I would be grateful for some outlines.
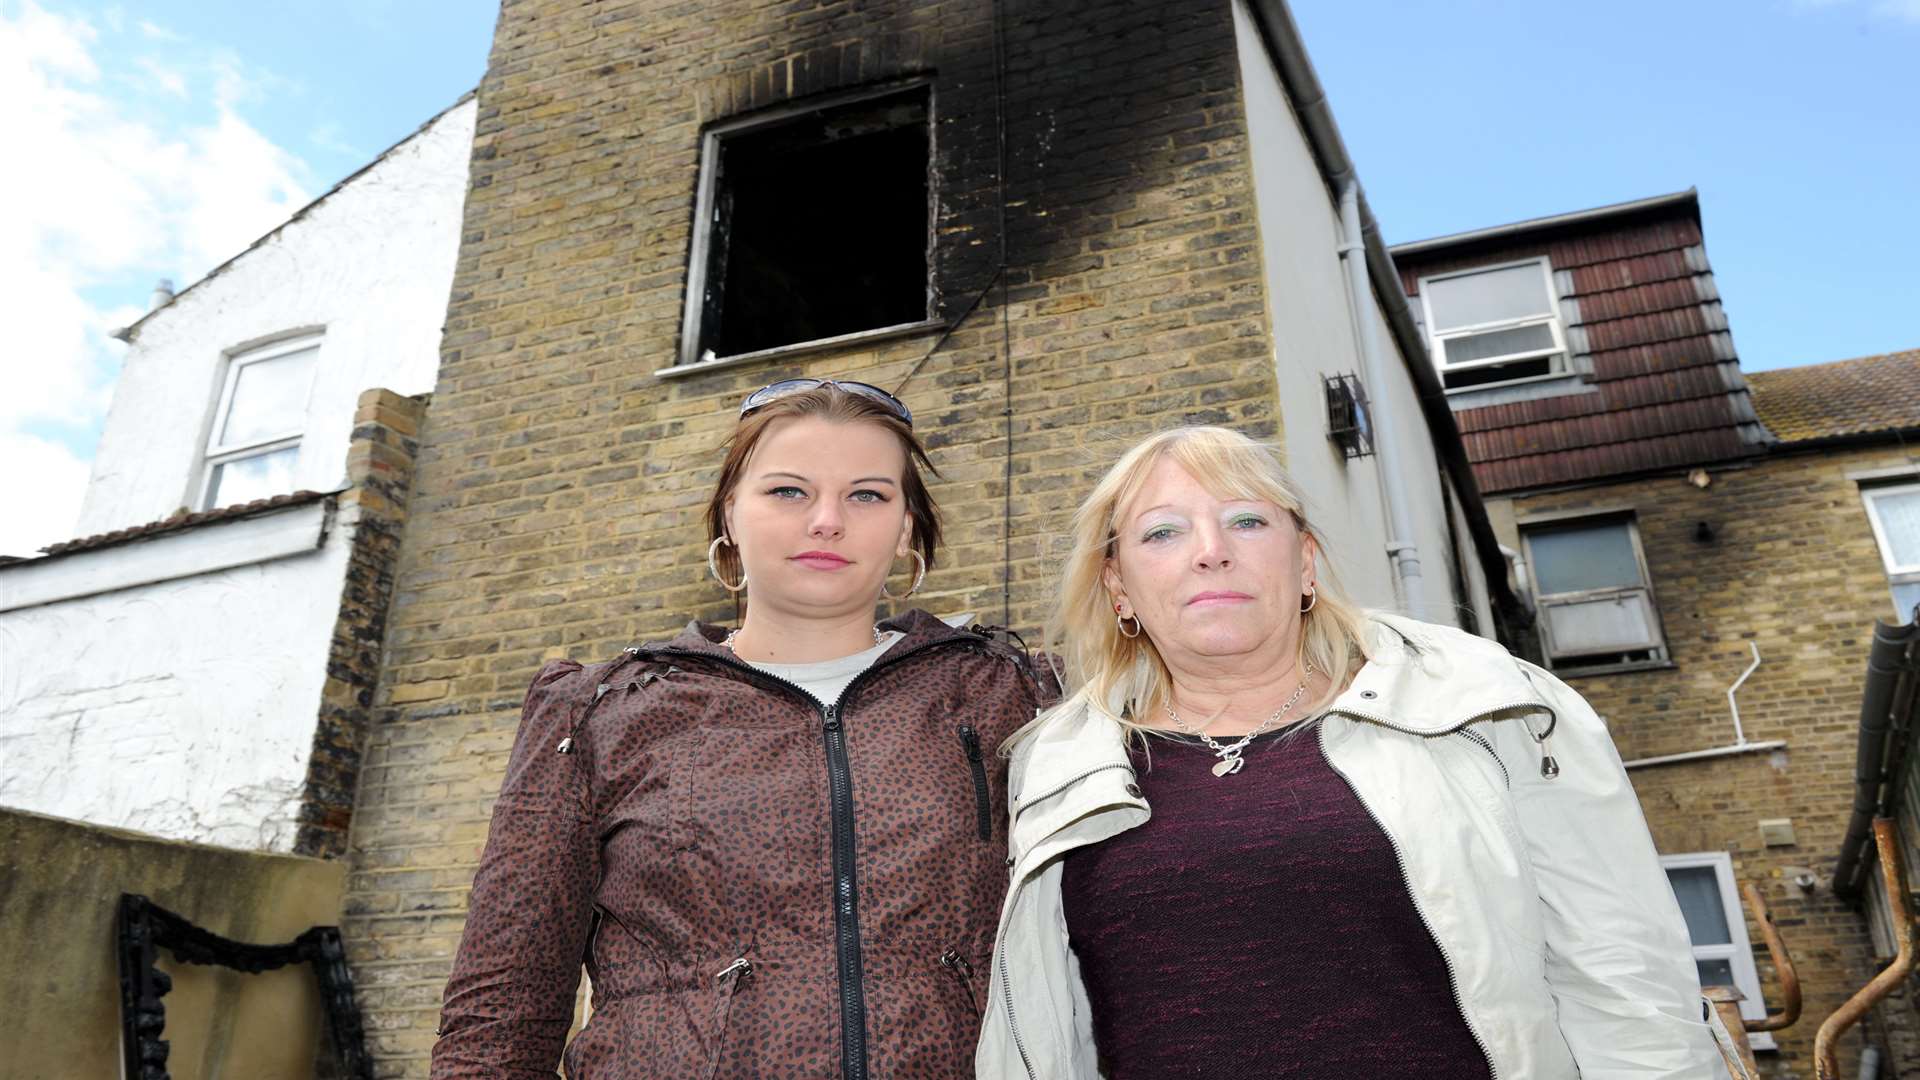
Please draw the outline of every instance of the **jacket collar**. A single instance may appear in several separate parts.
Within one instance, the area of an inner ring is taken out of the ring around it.
[[[1496,642],[1457,629],[1383,613],[1369,613],[1370,658],[1347,689],[1326,710],[1424,735],[1440,734],[1501,713],[1554,713],[1514,658]]]
[[[881,632],[898,631],[904,635],[876,663],[936,641],[955,639],[969,639],[986,643],[988,638],[972,631],[953,627],[938,617],[919,609],[910,609],[876,624]],[[723,643],[731,628],[695,620],[690,622],[679,634],[663,645],[645,647],[644,651],[658,650],[709,656],[729,661],[735,658]]]
[[[1346,690],[1325,711],[1425,735],[1445,733],[1480,719],[1503,714],[1554,713],[1510,654],[1498,643],[1455,629],[1389,614],[1371,613],[1368,620],[1370,659]],[[1084,693],[1076,694],[1043,718],[1018,750],[1028,765],[1013,793],[1015,813],[1097,771],[1119,787],[1132,777],[1125,730],[1115,718],[1123,709],[1123,702],[1096,702]]]

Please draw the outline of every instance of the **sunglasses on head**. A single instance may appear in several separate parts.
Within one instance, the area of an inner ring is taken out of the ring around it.
[[[864,397],[876,402],[905,423],[910,429],[913,424],[912,414],[906,405],[892,394],[878,387],[862,382],[842,380],[804,378],[778,381],[756,390],[743,399],[739,411],[740,418],[780,398],[826,386]]]

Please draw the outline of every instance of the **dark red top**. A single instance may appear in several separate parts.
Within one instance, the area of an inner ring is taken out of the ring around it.
[[[1381,1076],[1474,1080],[1491,1076],[1486,1058],[1463,1019],[1443,957],[1412,902],[1391,842],[1324,756],[1312,725],[1257,738],[1236,775],[1215,777],[1213,752],[1190,742],[1153,738],[1151,764],[1135,750],[1138,781],[1152,807],[1151,821],[1100,844],[1074,850],[1066,858],[1063,886],[1068,929],[1091,1001],[1094,1032],[1104,1072],[1114,1080],[1156,1080],[1179,1077],[1339,1080]]]

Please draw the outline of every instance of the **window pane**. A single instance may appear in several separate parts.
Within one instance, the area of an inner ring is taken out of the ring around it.
[[[241,445],[274,436],[298,433],[303,429],[305,408],[312,367],[318,348],[312,347],[271,359],[244,364],[239,370],[228,411],[223,419],[219,440],[221,446]]]
[[[1544,322],[1532,325],[1447,339],[1444,343],[1445,361],[1449,366],[1520,353],[1555,348],[1555,343],[1551,327]]]
[[[1725,959],[1713,959],[1711,960],[1696,960],[1701,987],[1717,986],[1736,987],[1731,962]]]
[[[1538,263],[1425,282],[1436,331],[1510,319],[1553,314],[1544,271]]]
[[[1605,523],[1529,531],[1528,542],[1536,581],[1542,594],[1547,595],[1601,588],[1643,586],[1626,521],[1617,520]]]
[[[1870,495],[1870,499],[1888,547],[1888,556],[1895,567],[1906,567],[1920,565],[1920,490]]]
[[[1691,941],[1694,946],[1730,944],[1732,940],[1716,872],[1713,867],[1669,867],[1667,873],[1687,925]],[[1713,961],[1705,961],[1703,967]]]
[[[235,505],[291,492],[295,489],[294,471],[298,458],[298,445],[234,460],[214,467],[204,508],[211,509]]]
[[[1554,656],[1558,657],[1634,651],[1655,647],[1659,644],[1650,606],[1645,592],[1633,592],[1568,603],[1544,604]]]

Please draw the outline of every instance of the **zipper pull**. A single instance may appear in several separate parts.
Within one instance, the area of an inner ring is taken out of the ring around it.
[[[956,971],[969,977],[973,974],[973,966],[955,949],[949,948],[940,958],[940,963],[949,969]]]
[[[1527,729],[1539,746],[1541,755],[1540,775],[1547,780],[1553,780],[1560,775],[1561,769],[1550,751],[1550,740],[1553,729],[1551,725],[1545,733],[1533,734],[1530,724]]]
[[[731,978],[736,982],[753,974],[753,964],[743,955],[715,975],[716,983],[725,983]]]
[[[838,732],[841,727],[837,705],[828,705],[823,708],[823,726],[827,732]]]
[[[982,762],[983,756],[977,732],[971,725],[961,725],[958,730],[969,762]]]

